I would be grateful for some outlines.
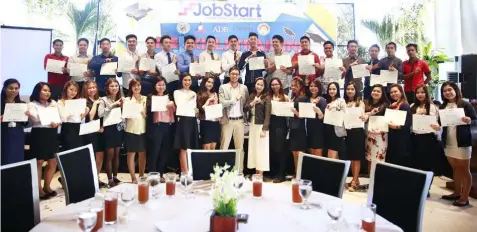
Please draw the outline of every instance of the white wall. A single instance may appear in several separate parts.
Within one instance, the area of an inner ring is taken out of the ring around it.
[[[477,54],[477,44],[475,40],[477,39],[477,0],[461,0],[461,13],[460,17],[461,21],[462,43],[462,54]]]

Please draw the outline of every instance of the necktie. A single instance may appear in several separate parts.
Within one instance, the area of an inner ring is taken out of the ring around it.
[[[234,63],[237,59],[237,51],[235,51],[234,54]]]
[[[171,56],[169,52],[167,54],[168,60],[168,64],[171,64],[172,62]]]
[[[192,52],[190,53],[189,54],[191,60],[191,63],[194,63],[195,62],[193,53]]]
[[[209,54],[211,55],[211,59],[214,60],[214,53],[212,52]]]

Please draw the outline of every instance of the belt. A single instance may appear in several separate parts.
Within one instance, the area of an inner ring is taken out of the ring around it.
[[[239,120],[243,119],[243,116],[239,116],[241,117],[230,117],[227,119],[232,120]]]

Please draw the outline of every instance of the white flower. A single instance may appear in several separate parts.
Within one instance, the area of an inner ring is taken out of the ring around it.
[[[212,182],[214,180],[213,195],[214,207],[216,210],[218,206],[223,205],[227,205],[232,202],[236,203],[239,198],[239,193],[238,189],[234,185],[237,178],[237,172],[235,171],[231,172],[227,170],[231,167],[227,163],[224,167],[214,166],[214,173],[210,174]],[[225,212],[225,214],[232,214],[237,212]],[[235,206],[230,208],[236,209]]]

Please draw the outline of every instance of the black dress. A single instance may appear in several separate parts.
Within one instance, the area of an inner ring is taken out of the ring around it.
[[[83,145],[83,140],[79,134],[80,128],[80,123],[62,123],[61,126],[61,132],[60,139],[62,151],[64,151],[72,149],[79,147]]]
[[[38,160],[45,160],[54,159],[54,155],[58,152],[59,143],[58,138],[58,128],[33,127],[31,131],[31,137],[30,150],[31,158],[35,158]]]
[[[324,145],[324,139],[325,141],[324,134],[324,128],[323,119],[313,118],[315,119],[309,118],[306,119],[307,135],[308,143],[308,147],[312,149],[322,149]],[[326,107],[327,103],[325,98],[321,97],[318,99],[320,99],[316,106],[319,107],[322,112],[325,112]]]
[[[199,148],[198,136],[198,132],[197,117],[177,116],[177,120],[174,141],[174,149],[195,149]]]
[[[365,151],[366,135],[364,129],[365,128],[354,128],[350,129],[346,129],[347,135],[345,139],[346,150],[346,154],[347,160],[357,161],[360,160],[364,159],[365,155]],[[364,108],[363,111],[364,113]]]
[[[221,133],[221,129],[220,124],[218,121],[200,120],[200,130],[201,140],[203,144],[214,143],[216,143],[220,141]]]
[[[306,132],[305,119],[303,118],[299,118],[295,115],[294,117],[290,118],[290,122],[289,126],[290,130],[289,139],[290,142],[289,147],[291,151],[305,151],[307,148]],[[307,97],[303,96],[299,96],[294,99],[294,106],[297,111],[298,111],[299,102],[307,102]]]
[[[89,134],[83,135],[83,138],[84,144],[92,144],[94,152],[103,152],[104,148],[103,133],[96,132]],[[102,128],[102,118],[99,118],[98,114],[98,110],[99,104],[97,107],[96,113],[94,116],[93,120],[100,120],[100,125]],[[87,101],[87,107],[91,110],[93,106],[94,101],[88,98]],[[91,120],[89,116],[89,115],[85,118],[85,122],[90,122]]]
[[[386,157],[386,162],[387,162],[403,166],[410,166],[411,150],[411,130],[410,132],[412,116],[410,109],[409,103],[401,103],[398,109],[407,112],[405,124],[398,129],[389,129],[388,136],[388,147]]]

